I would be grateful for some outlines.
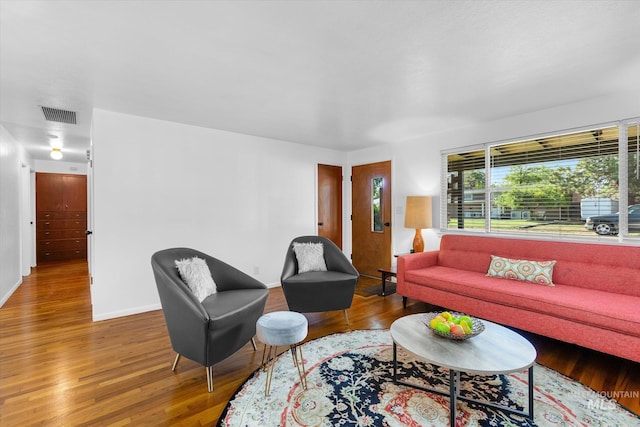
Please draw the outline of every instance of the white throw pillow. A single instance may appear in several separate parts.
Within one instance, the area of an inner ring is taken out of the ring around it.
[[[295,242],[292,246],[298,262],[298,274],[313,271],[327,271],[326,264],[324,258],[324,251],[322,243],[301,243]]]
[[[176,260],[175,263],[180,275],[182,279],[201,303],[207,296],[217,292],[216,285],[211,275],[211,273],[205,260],[197,257],[189,259]]]

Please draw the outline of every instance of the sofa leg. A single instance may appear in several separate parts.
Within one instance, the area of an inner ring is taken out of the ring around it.
[[[343,310],[344,315],[347,325],[349,325],[349,321],[348,314],[346,309]]]
[[[208,391],[209,393],[213,392],[213,383],[212,370],[212,366],[207,366],[209,367],[205,367],[207,376],[207,381]]]
[[[172,367],[172,371],[175,371],[178,363],[180,359],[181,356],[178,352],[177,354]]]
[[[252,337],[251,340],[254,350],[255,351],[257,351],[257,345],[256,347],[255,337]]]
[[[409,299],[405,296],[402,297],[403,304],[403,308],[406,309],[407,305],[407,299]]]

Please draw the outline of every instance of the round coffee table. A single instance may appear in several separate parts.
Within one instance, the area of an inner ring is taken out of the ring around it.
[[[393,376],[394,382],[431,392],[450,396],[450,425],[455,426],[457,399],[478,403],[533,419],[533,367],[537,353],[532,344],[519,334],[498,324],[483,320],[485,329],[481,334],[466,340],[452,340],[437,335],[429,330],[426,324],[426,314],[416,314],[403,317],[393,322],[390,331],[393,341]],[[460,372],[482,375],[503,374],[528,370],[529,413],[491,402],[481,401],[460,395]],[[419,386],[399,379],[397,373],[397,344],[427,362],[450,369],[448,391]]]

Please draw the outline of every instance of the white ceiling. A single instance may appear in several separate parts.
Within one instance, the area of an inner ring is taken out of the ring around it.
[[[38,159],[48,159],[50,135],[58,135],[67,161],[84,161],[89,142],[92,108],[96,108],[342,150],[353,150],[385,143],[394,143],[439,131],[585,100],[640,87],[640,2],[630,1],[119,1],[0,1],[0,122]],[[77,126],[45,121],[38,105],[77,111]]]

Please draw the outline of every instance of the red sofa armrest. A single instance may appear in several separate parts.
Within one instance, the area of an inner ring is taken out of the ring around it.
[[[434,251],[424,252],[404,255],[399,257],[397,263],[398,267],[397,269],[398,273],[403,272],[409,270],[414,270],[433,266],[437,265],[439,251],[438,250]]]
[[[425,268],[437,265],[439,251],[433,251],[404,255],[399,257],[397,263],[397,273],[396,277],[397,283],[397,292],[405,298],[407,295],[405,283],[405,272],[409,270],[413,270]]]

